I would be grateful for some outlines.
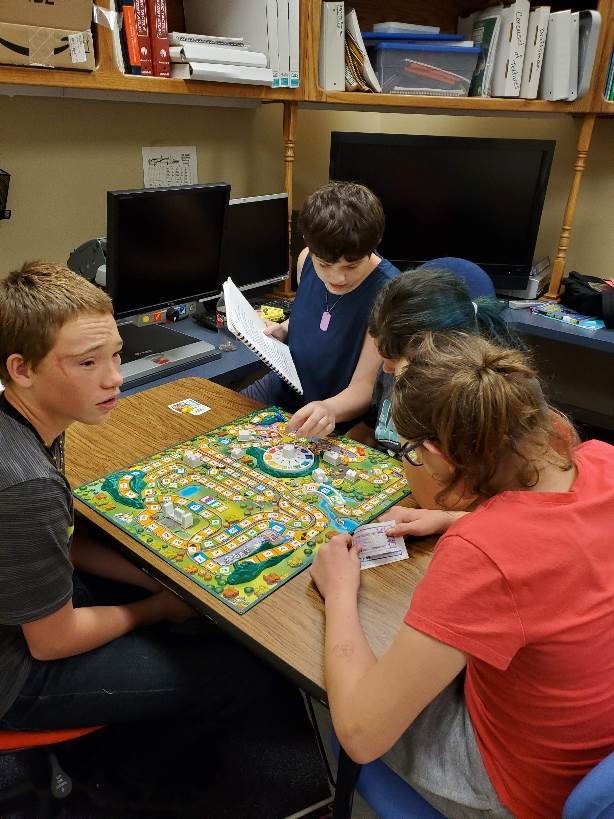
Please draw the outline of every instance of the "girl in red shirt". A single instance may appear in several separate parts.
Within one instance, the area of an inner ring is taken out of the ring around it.
[[[413,339],[406,349],[406,367],[397,373],[392,410],[410,485],[421,485],[426,510],[394,509],[385,516],[398,522],[393,533],[422,535],[442,533],[429,568],[417,588],[402,626],[390,649],[381,658],[374,657],[358,621],[357,602],[360,574],[358,556],[350,538],[338,536],[319,550],[311,574],[326,602],[326,678],[333,722],[340,742],[352,758],[364,764],[389,752],[388,762],[446,816],[550,818],[560,814],[565,799],[578,781],[614,748],[614,554],[614,447],[598,441],[579,444],[570,425],[545,404],[526,354],[501,348],[479,336],[453,332],[425,334]]]

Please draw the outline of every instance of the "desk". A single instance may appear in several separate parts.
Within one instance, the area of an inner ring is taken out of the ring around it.
[[[254,409],[257,405],[252,401],[219,385],[197,378],[183,378],[120,400],[109,421],[103,426],[72,425],[67,432],[66,473],[71,485],[75,487],[229,421]],[[308,569],[289,581],[247,613],[240,615],[194,584],[181,573],[77,500],[75,509],[113,536],[127,556],[177,591],[203,614],[277,667],[308,693],[324,700],[323,654],[324,638],[324,612],[321,598],[311,583]],[[400,626],[413,590],[426,569],[434,539],[430,538],[413,545],[408,560],[363,572],[359,603],[360,619],[373,649],[378,656],[389,646]],[[211,411],[201,416],[179,415],[168,409],[168,404],[189,396],[211,407]]]
[[[502,314],[505,320],[530,346],[543,381],[546,382],[548,399],[579,423],[589,424],[606,429],[614,429],[614,368],[612,364],[614,352],[614,330],[603,329],[592,331],[534,314],[526,309],[513,310],[508,309]]]
[[[191,367],[185,370],[167,375],[159,379],[152,380],[151,385],[155,386],[171,382],[186,377],[195,377],[209,380],[222,384],[229,384],[257,371],[264,366],[258,357],[243,344],[236,339],[237,350],[221,353],[221,358]],[[216,347],[225,340],[226,336],[201,326],[189,318],[172,326],[177,331],[200,340],[206,341]],[[122,395],[127,396],[143,390],[145,386],[141,385],[123,391]]]
[[[589,330],[533,313],[528,309],[513,309],[507,308],[503,313],[504,320],[518,333],[522,335],[535,336],[604,352],[614,354],[614,330],[601,329],[597,330]]]

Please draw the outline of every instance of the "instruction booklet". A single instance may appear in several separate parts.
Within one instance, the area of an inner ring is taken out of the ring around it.
[[[229,277],[223,285],[223,291],[227,324],[229,330],[250,349],[255,353],[278,375],[295,390],[302,395],[303,391],[297,371],[288,346],[284,343],[264,333],[266,324]]]

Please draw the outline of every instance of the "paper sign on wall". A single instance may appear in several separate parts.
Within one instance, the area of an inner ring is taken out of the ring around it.
[[[156,148],[142,147],[144,183],[145,188],[198,184],[196,146],[173,146]]]

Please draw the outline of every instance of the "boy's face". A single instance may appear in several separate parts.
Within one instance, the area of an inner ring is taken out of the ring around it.
[[[97,424],[105,421],[116,404],[123,379],[120,373],[120,354],[122,343],[114,318],[111,314],[86,313],[66,322],[59,331],[53,347],[32,371],[31,380],[32,395],[49,422],[62,430],[75,420],[88,424]]]
[[[355,261],[349,261],[342,257],[334,262],[327,262],[312,254],[312,259],[316,273],[323,282],[326,288],[331,294],[340,296],[350,292],[359,286],[373,270],[371,254]]]

